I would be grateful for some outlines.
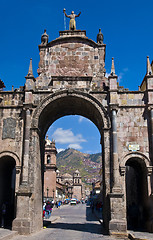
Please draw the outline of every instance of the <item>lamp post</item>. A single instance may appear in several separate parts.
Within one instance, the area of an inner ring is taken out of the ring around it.
[[[47,199],[48,197],[49,187],[48,189],[48,187],[46,188],[47,192]]]
[[[55,190],[53,188],[53,200],[54,198],[54,194]]]

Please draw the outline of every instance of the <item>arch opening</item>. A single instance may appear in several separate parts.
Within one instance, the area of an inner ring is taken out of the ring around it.
[[[15,193],[16,173],[16,163],[14,159],[12,157],[8,156],[5,156],[0,159],[0,211],[1,209],[0,213],[1,227],[12,229],[12,221],[14,220],[15,216],[16,209],[15,208]]]
[[[44,160],[45,140],[45,136],[49,127],[58,119],[65,116],[74,115],[79,115],[91,120],[94,125],[98,128],[100,135],[100,142],[102,150],[102,156],[103,162],[107,161],[106,167],[109,172],[110,150],[110,131],[111,127],[109,115],[106,108],[102,104],[102,99],[100,100],[94,96],[89,94],[85,92],[80,92],[76,90],[68,91],[69,90],[64,90],[52,94],[42,100],[38,107],[34,110],[32,117],[32,121],[31,130],[32,136],[31,140],[32,150],[31,160],[35,158],[35,162],[38,166],[39,163],[39,169],[38,176],[39,174],[38,182],[40,187],[41,184],[42,193],[39,197],[38,201],[38,205],[42,204],[43,199],[43,195],[44,177],[43,179],[44,173]],[[105,176],[105,171],[103,167],[103,172],[102,176],[103,180],[103,186],[104,190],[107,188],[109,192],[109,185],[105,186],[109,181],[109,175]],[[37,153],[36,154],[35,149],[38,149]],[[105,198],[105,192],[102,197]],[[108,221],[108,218],[103,221]],[[37,144],[33,144],[34,141]],[[102,164],[105,166],[105,163]]]
[[[147,218],[146,212],[147,202],[147,194],[148,196],[147,189],[147,172],[145,163],[139,158],[130,158],[126,163],[126,195],[127,215],[127,225],[128,229],[137,230],[141,231],[145,230],[145,225]]]
[[[76,185],[76,189],[80,188],[78,195],[78,199],[81,200],[81,196],[80,190],[83,193],[84,189],[88,189],[88,193],[91,189],[93,182],[100,181],[100,176],[102,161],[101,149],[100,140],[100,135],[98,130],[96,126],[88,119],[78,115],[74,116],[66,116],[59,119],[53,123],[47,132],[45,143],[45,153],[44,162],[46,170],[44,174],[44,201],[46,197],[52,199],[53,191],[56,187],[51,185],[51,178],[53,182],[54,174],[58,168],[60,175],[61,179],[60,184],[66,184],[64,176],[66,174],[70,175],[70,181],[66,190],[67,194],[65,196],[72,198],[73,192],[71,188],[75,187],[71,185]],[[51,160],[50,169],[49,168],[47,158],[50,151]],[[94,165],[89,166],[88,158],[90,159],[90,155],[88,154],[93,154],[92,156],[90,162]],[[57,161],[53,159],[55,159],[56,149],[59,154],[57,154]],[[68,163],[64,162],[65,157],[68,157]],[[100,162],[94,162],[94,157],[98,159]],[[82,194],[83,197],[85,200],[85,195],[86,194]],[[58,177],[55,181],[59,182]],[[62,200],[64,200],[63,196],[61,195]],[[61,156],[64,156],[63,160]],[[50,183],[48,180],[50,177]],[[48,194],[46,193],[48,188]],[[95,154],[98,154],[97,157]],[[74,159],[71,157],[74,156]],[[56,196],[56,194],[53,195]]]

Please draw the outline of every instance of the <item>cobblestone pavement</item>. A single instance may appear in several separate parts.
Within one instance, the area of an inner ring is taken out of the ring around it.
[[[49,222],[46,222],[47,226],[47,228],[42,230],[38,233],[30,236],[17,236],[12,239],[15,240],[27,240],[25,239],[32,240],[96,240],[100,239],[107,240],[114,240],[115,238],[108,236],[104,236],[102,230],[102,226],[97,219],[92,213],[89,207],[88,206],[87,208],[85,204],[81,204],[74,206],[70,206],[70,205],[62,207],[59,209],[53,209],[52,217],[53,216],[59,216],[61,217],[56,220],[56,222],[49,224]]]

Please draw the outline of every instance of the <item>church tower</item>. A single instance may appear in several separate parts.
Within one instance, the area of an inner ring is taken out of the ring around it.
[[[77,169],[73,174],[73,198],[78,198],[76,199],[81,200],[82,196],[82,183],[80,173]]]
[[[50,141],[48,138],[48,136],[46,136],[45,152],[44,161],[44,198],[47,199],[53,199],[55,198],[56,186],[56,169],[57,171],[56,162],[56,157],[57,151],[55,146],[55,142],[54,140]]]

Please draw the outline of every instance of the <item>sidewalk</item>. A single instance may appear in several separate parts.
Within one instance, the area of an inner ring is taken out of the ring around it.
[[[134,240],[134,239],[137,240],[153,240],[153,233],[143,232],[129,231],[128,230],[129,235],[129,239]]]
[[[131,240],[153,240],[153,233],[143,232],[130,231],[132,230],[128,231],[128,238]],[[94,209],[94,213],[96,216],[98,220],[101,224],[103,223],[102,216],[102,212],[100,211],[98,211]]]
[[[13,231],[8,229],[0,228],[0,240],[8,240],[14,237],[14,236],[18,234],[16,231]]]
[[[15,231],[13,231],[8,229],[0,228],[0,240],[7,240],[11,239],[16,235],[17,235],[19,234]],[[59,216],[52,216],[48,219],[44,219],[44,228],[48,226],[52,223],[56,221],[56,220],[60,218]]]

